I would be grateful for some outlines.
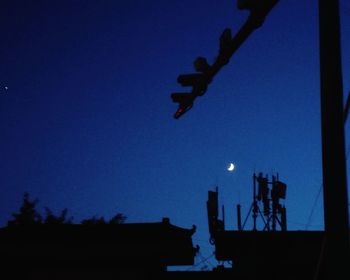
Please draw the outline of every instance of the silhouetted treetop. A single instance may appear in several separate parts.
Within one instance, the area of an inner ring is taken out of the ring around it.
[[[27,192],[23,196],[23,201],[18,213],[13,213],[12,215],[14,219],[9,221],[8,222],[8,226],[18,226],[33,225],[44,224],[53,225],[72,224],[73,217],[67,218],[68,209],[66,208],[61,211],[59,215],[55,215],[52,210],[45,206],[45,218],[37,211],[36,207],[38,203],[37,199],[31,201]],[[104,217],[96,218],[96,216],[88,219],[84,219],[81,223],[83,225],[91,225],[114,224],[120,224],[124,223],[127,217],[121,213],[117,213],[117,214],[110,219],[111,220],[106,221]]]
[[[121,213],[117,213],[109,222],[109,224],[120,224],[124,223],[127,218],[126,216]]]
[[[84,225],[94,225],[113,224],[123,224],[125,221],[127,217],[121,213],[118,213],[114,216],[108,221],[105,220],[104,217],[96,218],[95,216],[89,219],[86,219],[81,222]]]
[[[45,209],[46,213],[46,217],[44,221],[45,224],[55,225],[62,224],[71,224],[73,219],[73,217],[71,217],[68,219],[66,218],[68,210],[67,208],[66,208],[62,210],[60,215],[58,216],[54,215],[50,209],[46,207]]]
[[[37,212],[36,207],[38,201],[37,199],[30,202],[29,195],[26,191],[23,196],[23,200],[22,205],[18,213],[13,213],[14,220],[8,221],[8,226],[29,225],[39,224],[42,223],[42,219],[41,215]]]

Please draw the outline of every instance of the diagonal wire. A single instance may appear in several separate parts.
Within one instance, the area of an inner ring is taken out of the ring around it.
[[[313,205],[307,223],[305,227],[305,229],[306,231],[309,227],[310,226],[312,217],[316,207],[316,205],[320,196],[322,190],[323,184],[321,183]],[[350,145],[348,145],[346,150],[346,161],[348,161],[350,153]]]
[[[203,258],[203,257],[200,253],[200,255],[203,259],[198,263],[190,267],[187,271],[194,269],[194,268],[199,266],[200,265],[204,263],[206,263],[212,265],[208,262],[207,261],[214,256],[214,253],[211,254],[211,255],[205,258]]]
[[[308,220],[305,226],[305,230],[307,230],[311,223],[311,220],[317,204],[322,190],[323,184],[321,184],[317,194],[313,205],[309,216],[308,219]]]

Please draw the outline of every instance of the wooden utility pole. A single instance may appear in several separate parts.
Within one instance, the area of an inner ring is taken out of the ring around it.
[[[325,234],[325,245],[321,261],[321,269],[318,275],[318,279],[350,279],[349,272],[349,268],[350,264],[349,259],[350,250],[349,237],[348,202],[346,170],[345,145],[343,107],[343,91],[341,61],[340,34],[339,0],[319,0],[319,19],[320,53],[321,117],[322,139],[323,183],[324,214]]]

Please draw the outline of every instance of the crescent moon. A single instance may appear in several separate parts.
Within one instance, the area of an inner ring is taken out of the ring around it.
[[[235,165],[232,163],[230,163],[227,169],[227,170],[231,172],[235,169]]]

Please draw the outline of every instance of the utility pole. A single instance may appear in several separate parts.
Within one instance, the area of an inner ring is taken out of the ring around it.
[[[349,267],[350,263],[349,259],[350,251],[349,236],[348,203],[346,169],[345,146],[343,106],[343,91],[341,61],[340,34],[339,0],[319,0],[320,68],[321,106],[322,150],[323,172],[324,223],[325,225],[325,243],[324,252],[321,261],[321,270],[318,275],[318,279],[349,279]]]

